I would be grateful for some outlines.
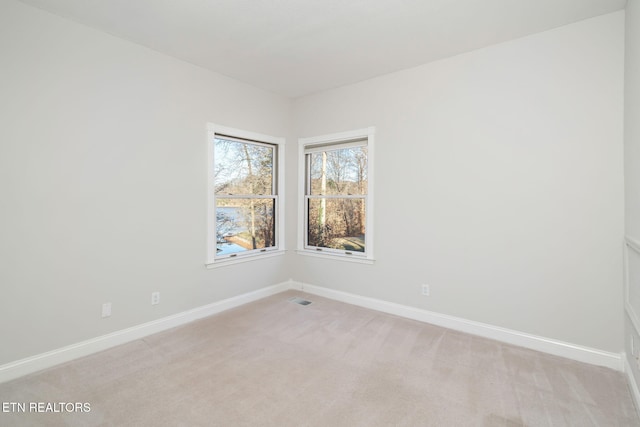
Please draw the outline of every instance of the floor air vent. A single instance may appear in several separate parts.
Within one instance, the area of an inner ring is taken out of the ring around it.
[[[289,301],[297,304],[305,306],[311,304],[311,301],[306,300],[298,297],[294,297],[290,299],[289,300]]]

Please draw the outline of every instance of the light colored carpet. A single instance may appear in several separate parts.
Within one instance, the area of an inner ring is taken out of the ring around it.
[[[640,426],[630,393],[622,373],[560,358],[290,290],[230,311],[0,385],[0,402],[89,402],[90,413],[0,413],[1,426],[129,426],[550,426]],[[287,301],[297,295],[314,302],[305,307]]]

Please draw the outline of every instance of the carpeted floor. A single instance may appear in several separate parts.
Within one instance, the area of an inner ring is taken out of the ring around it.
[[[4,384],[0,384],[0,402],[26,402],[26,412],[0,413],[0,425],[6,426],[404,426],[640,426],[640,422],[623,374],[609,369],[592,366],[298,292],[288,291],[196,322],[139,340]],[[61,402],[89,403],[90,412],[49,412],[28,413],[32,402],[50,403]],[[314,302],[304,307],[287,300],[297,295]]]

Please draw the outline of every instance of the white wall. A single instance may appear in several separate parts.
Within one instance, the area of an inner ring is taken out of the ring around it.
[[[636,241],[640,241],[640,0],[628,0],[626,8],[625,41],[625,100],[624,143],[625,173],[625,234]],[[628,315],[626,319],[625,349],[631,369],[631,374],[635,379],[636,384],[640,388],[640,370],[633,356],[637,357],[640,351],[640,331],[636,330]],[[629,286],[633,288],[631,293],[637,295],[640,291],[640,283],[637,279],[637,263],[638,255],[630,251],[628,267],[631,273]],[[635,336],[635,349],[631,348],[631,335]]]
[[[285,256],[242,265],[206,270],[206,157],[207,121],[276,136],[286,136],[290,129],[290,101],[10,0],[0,1],[0,350],[0,365],[286,280]],[[107,319],[99,318],[103,301],[113,303],[113,316]],[[150,306],[151,291],[161,291],[161,305]]]
[[[370,266],[298,256],[292,277],[299,281],[407,305],[612,352],[623,351],[622,266],[623,209],[623,158],[622,145],[624,12],[618,12],[374,79],[299,99],[294,104],[294,123],[301,138],[376,125],[375,213],[376,265]],[[420,283],[431,284],[431,297],[420,297]]]
[[[616,13],[357,84],[299,99],[292,106],[290,101],[10,0],[0,1],[0,176],[0,365],[280,282],[289,278],[610,351],[622,350],[621,243],[623,233],[622,118],[623,13]],[[376,126],[376,265],[358,265],[291,255],[211,270],[204,269],[206,250],[206,122],[287,137],[287,245],[292,249],[296,239],[296,138]],[[100,319],[100,305],[113,302],[113,317]],[[420,297],[419,284],[431,283],[432,297]],[[161,305],[150,306],[150,292],[161,291]]]
[[[625,229],[626,235],[640,241],[640,2],[636,0],[629,0],[626,7],[625,70],[625,125],[624,129],[625,179],[625,194],[626,218]]]

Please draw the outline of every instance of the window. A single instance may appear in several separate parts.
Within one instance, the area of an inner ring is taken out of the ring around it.
[[[208,263],[245,259],[251,256],[272,255],[278,250],[282,242],[281,187],[282,180],[278,173],[282,168],[283,153],[281,147],[284,143],[282,139],[214,125],[210,125],[209,134],[209,206]]]
[[[373,210],[372,178],[373,158],[373,127],[362,130],[299,140],[299,167],[301,204],[299,210],[299,253],[364,262],[371,262],[373,258]]]

